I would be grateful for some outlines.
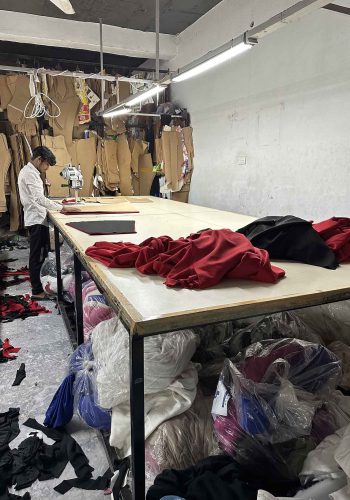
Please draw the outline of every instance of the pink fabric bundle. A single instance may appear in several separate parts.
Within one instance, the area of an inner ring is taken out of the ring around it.
[[[88,342],[92,331],[100,322],[110,319],[115,316],[114,311],[108,306],[104,297],[98,290],[95,283],[91,280],[84,285],[82,293],[83,299],[83,309],[84,331],[84,342]]]

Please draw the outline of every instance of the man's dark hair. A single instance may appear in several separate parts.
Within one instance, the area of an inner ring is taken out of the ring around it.
[[[33,150],[31,159],[34,160],[39,157],[44,161],[45,161],[51,166],[57,165],[56,164],[56,158],[55,156],[50,149],[45,146],[39,146]]]

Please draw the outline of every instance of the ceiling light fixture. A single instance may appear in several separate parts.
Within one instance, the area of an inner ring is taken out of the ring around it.
[[[131,109],[127,108],[118,108],[120,109],[116,109],[109,111],[104,112],[102,116],[105,118],[110,118],[127,114],[131,112]]]
[[[172,78],[172,81],[176,82],[180,82],[201,74],[245,52],[251,49],[257,42],[255,41],[247,40],[245,35],[242,35],[242,41],[232,46],[232,41],[213,52],[210,52],[205,56],[179,71],[179,74]]]
[[[102,113],[103,117],[117,116],[116,111],[123,111],[120,113],[118,115],[122,114],[126,114],[131,111],[129,108],[136,105],[141,103],[148,99],[157,95],[165,90],[165,86],[156,85],[146,90],[130,96],[118,104],[106,110]]]
[[[69,0],[50,0],[51,2],[52,3],[66,14],[71,15],[75,14],[75,11]]]
[[[130,106],[134,106],[141,103],[146,100],[157,95],[165,90],[165,87],[160,85],[155,85],[155,86],[150,88],[150,89],[145,90],[131,96],[122,103],[120,103],[118,107],[125,105]]]

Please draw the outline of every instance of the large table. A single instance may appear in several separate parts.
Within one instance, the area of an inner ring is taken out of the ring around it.
[[[133,499],[138,500],[145,499],[144,420],[144,337],[180,329],[286,310],[333,302],[350,298],[350,264],[341,265],[336,271],[303,264],[280,261],[274,263],[286,271],[286,276],[276,284],[266,284],[240,280],[226,281],[215,287],[204,290],[171,289],[166,287],[161,277],[141,275],[136,269],[110,269],[85,255],[85,250],[98,241],[125,241],[139,243],[151,236],[167,235],[176,238],[207,228],[218,229],[227,228],[235,230],[253,221],[255,217],[156,198],[148,197],[150,203],[132,203],[140,213],[126,214],[84,214],[66,215],[50,210],[49,216],[55,228],[57,273],[58,277],[58,297],[62,299],[62,283],[60,273],[59,234],[60,232],[74,252],[76,283],[76,315],[78,343],[83,342],[83,327],[80,272],[83,267],[87,270],[111,306],[117,313],[130,334],[130,388],[133,490]],[[92,220],[136,220],[136,234],[105,236],[90,236],[66,225],[67,221]]]

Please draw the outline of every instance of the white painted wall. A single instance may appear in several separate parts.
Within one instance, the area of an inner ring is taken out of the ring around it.
[[[320,10],[262,39],[261,44],[249,52],[214,70],[189,81],[172,85],[173,99],[190,110],[194,130],[195,168],[190,196],[190,202],[260,216],[267,215],[292,214],[315,220],[334,215],[350,215],[350,17],[325,10]],[[220,35],[217,46],[224,41]],[[186,58],[191,57],[189,45]]]

